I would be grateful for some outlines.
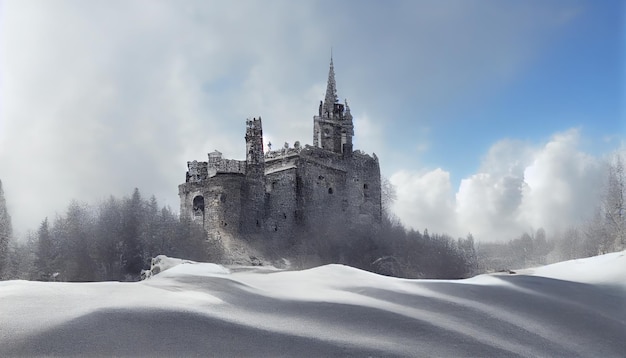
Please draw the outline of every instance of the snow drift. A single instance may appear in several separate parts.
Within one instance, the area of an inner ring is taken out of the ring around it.
[[[626,253],[622,252],[581,260],[576,260],[524,271],[516,275],[484,275],[461,281],[409,280],[381,276],[342,265],[329,265],[301,271],[285,271],[255,267],[230,267],[159,257],[152,272],[159,272],[143,282],[55,283],[16,281],[0,282],[0,356],[248,356],[260,357],[295,356],[386,356],[561,356],[612,357],[623,356],[626,349]]]

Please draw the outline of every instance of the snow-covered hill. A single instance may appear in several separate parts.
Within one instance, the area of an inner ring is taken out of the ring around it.
[[[220,357],[425,356],[458,357],[462,356],[501,357],[512,356],[623,357],[626,353],[626,251],[582,260],[576,260],[524,271],[514,275],[485,275],[458,281],[409,280],[386,277],[339,265],[329,265],[302,271],[287,271],[249,267],[225,268],[221,266],[162,258],[157,274],[144,281],[135,283],[51,283],[16,281],[0,282],[0,356],[213,356]]]

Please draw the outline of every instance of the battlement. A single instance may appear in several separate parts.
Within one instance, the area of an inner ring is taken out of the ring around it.
[[[207,169],[207,162],[200,162],[194,160],[194,161],[187,161],[188,170],[186,174],[186,183],[196,183],[198,184],[206,180],[208,176]]]
[[[220,156],[211,158],[209,153],[209,161],[207,165],[207,171],[208,177],[212,177],[219,173],[225,173],[246,174],[246,161],[243,161],[231,159],[223,159],[220,152]]]
[[[246,136],[257,136],[262,135],[262,122],[261,117],[256,118],[256,117],[251,118],[253,119],[248,118],[246,121]]]
[[[209,158],[208,162],[189,161],[187,162],[188,170],[186,174],[186,183],[200,184],[219,173],[241,174],[246,175],[246,162],[244,161],[222,158],[222,153],[215,151],[208,154]]]

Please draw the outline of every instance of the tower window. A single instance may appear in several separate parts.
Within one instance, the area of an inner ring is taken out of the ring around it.
[[[204,211],[205,207],[204,203],[204,199],[202,195],[199,195],[193,198],[193,211],[195,215],[201,215]]]
[[[332,187],[330,188],[328,188],[328,192],[329,194],[333,194],[333,190]]]
[[[364,184],[363,187],[364,190],[367,190],[368,188],[368,184]]]

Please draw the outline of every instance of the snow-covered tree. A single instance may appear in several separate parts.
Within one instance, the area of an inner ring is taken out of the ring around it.
[[[610,236],[611,250],[619,250],[624,249],[626,242],[626,210],[625,206],[626,188],[626,175],[624,169],[623,159],[620,155],[616,155],[614,161],[609,168],[607,190],[603,205],[603,210],[607,234]]]
[[[55,273],[58,271],[57,266],[57,260],[58,252],[49,229],[49,223],[47,217],[41,224],[37,233],[37,239],[36,243],[34,269],[36,270],[32,276],[36,279],[46,281],[54,279],[56,277]]]
[[[8,212],[5,199],[1,179],[0,181],[0,277],[2,277],[2,273],[7,264],[8,257],[9,251],[9,241],[12,235],[12,229],[11,218]]]
[[[143,261],[141,243],[141,233],[143,224],[145,217],[145,204],[138,189],[135,188],[131,197],[125,200],[123,206],[123,215],[121,236],[122,240],[122,273],[130,279],[138,276],[143,266]]]

